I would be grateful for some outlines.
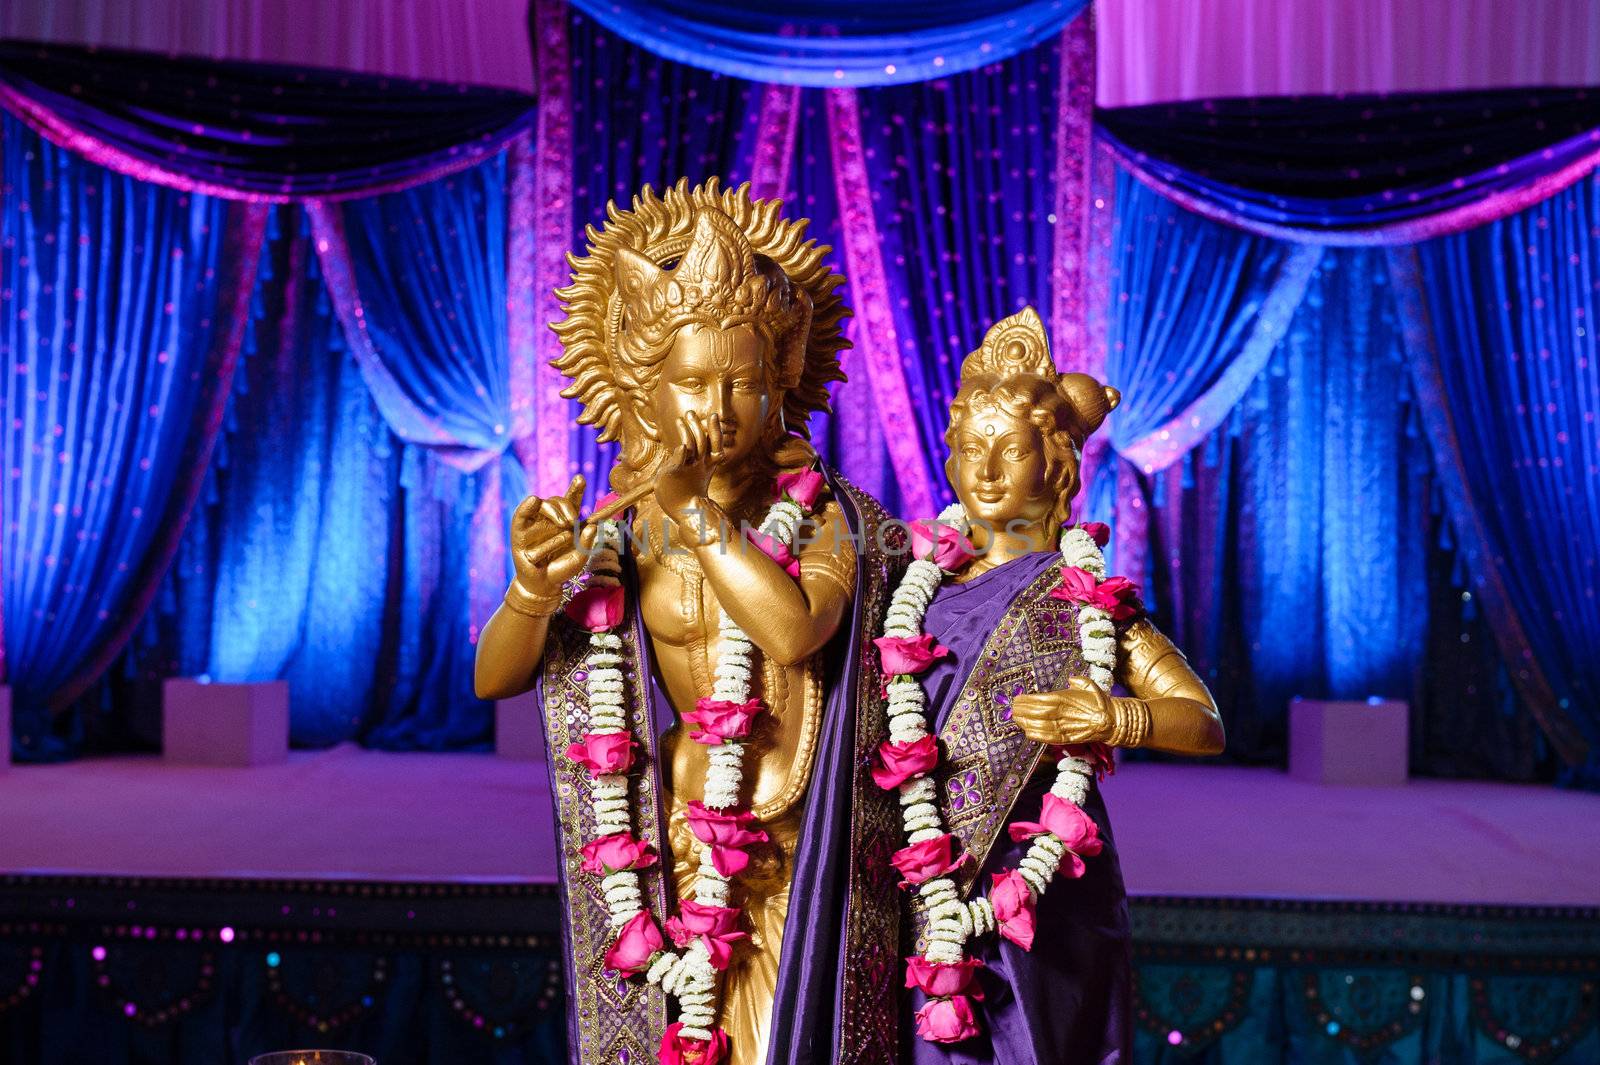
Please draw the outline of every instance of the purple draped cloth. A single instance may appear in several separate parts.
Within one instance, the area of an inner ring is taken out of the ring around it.
[[[533,99],[508,90],[325,70],[211,60],[27,42],[0,42],[0,104],[52,141],[110,169],[162,185],[232,199],[280,202],[302,198],[343,199],[410,187],[460,170],[493,156],[531,124]]]
[[[1467,229],[1513,214],[1573,184],[1600,164],[1600,98],[1591,89],[1546,87],[1443,93],[1356,94],[1208,100],[1098,110],[1097,135],[1139,179],[1191,211],[1259,234],[1304,243],[1352,245],[1407,244]]]
[[[1086,859],[1087,871],[1081,879],[1058,877],[1038,902],[1037,936],[1030,952],[992,934],[971,941],[972,953],[987,966],[977,974],[984,997],[980,1005],[981,1035],[954,1045],[928,1043],[915,1035],[914,1012],[927,1001],[920,991],[908,990],[901,997],[901,1060],[923,1065],[1048,1065],[1128,1062],[1131,1054],[1131,929],[1123,880],[1106,810],[1098,786],[1092,788],[1085,809],[1098,825],[1105,846],[1100,855]],[[943,585],[925,614],[924,629],[952,651],[923,676],[937,728],[942,728],[988,640],[1008,610],[1060,556],[1054,552],[1038,552],[1007,562],[965,583]],[[986,891],[993,874],[1018,865],[1029,844],[1002,836],[987,856],[976,890]],[[1016,803],[1014,817],[1035,817],[1054,774],[1053,765],[1039,769]]]
[[[876,655],[868,653],[885,609],[893,560],[874,532],[887,518],[873,500],[832,475],[832,490],[859,542],[856,591],[849,622],[826,649],[825,706],[811,777],[804,799],[766,1060],[775,1065],[822,1065],[840,1060],[869,1065],[894,1065],[896,1049],[895,977],[898,971],[899,897],[890,860],[900,822],[893,796],[871,782],[869,756],[886,735]],[[586,772],[563,756],[566,745],[581,733],[586,715],[580,692],[587,636],[560,618],[553,624],[537,693],[544,717],[561,860],[564,956],[568,1004],[568,1060],[575,1062],[653,1061],[668,1010],[660,990],[638,978],[622,980],[595,962],[611,939],[597,879],[577,871],[577,850],[593,833]],[[629,606],[622,666],[631,693],[641,683],[644,695],[629,706],[629,727],[639,742],[644,768],[632,776],[637,835],[664,853],[665,795],[659,772],[661,738],[678,718],[653,670],[648,637],[637,615],[637,577],[629,558],[623,563]],[[660,924],[672,907],[667,860],[640,872],[641,891]]]

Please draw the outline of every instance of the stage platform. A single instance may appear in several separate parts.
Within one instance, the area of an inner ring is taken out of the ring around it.
[[[341,748],[254,770],[173,768],[152,757],[89,761],[0,772],[0,1061],[57,1065],[243,1065],[254,1052],[315,1045],[364,1050],[385,1065],[530,1065],[568,1060],[549,806],[543,766],[476,755],[396,755]],[[1136,968],[1134,1063],[1322,1065],[1544,1062],[1577,1065],[1600,1063],[1600,796],[1545,788],[1429,781],[1382,789],[1311,787],[1272,770],[1131,764],[1104,784],[1130,890]]]
[[[323,752],[293,754],[285,765],[253,769],[171,768],[155,757],[88,760],[53,766],[19,766],[0,776],[0,873],[62,875],[527,884],[554,882],[555,868],[545,767],[482,755],[390,754],[343,747]],[[1600,906],[1600,795],[1543,787],[1423,780],[1392,788],[1318,787],[1269,769],[1132,764],[1103,784],[1131,895],[1394,901],[1497,905]]]

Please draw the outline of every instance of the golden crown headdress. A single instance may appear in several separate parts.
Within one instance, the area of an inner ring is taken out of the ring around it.
[[[659,198],[647,184],[626,210],[610,202],[604,228],[587,227],[587,254],[567,256],[573,271],[572,284],[556,291],[567,317],[551,326],[562,340],[563,352],[552,364],[573,382],[561,395],[582,401],[581,423],[599,426],[601,441],[617,439],[622,423],[625,396],[642,397],[672,334],[687,323],[765,327],[776,344],[777,385],[785,390],[783,409],[789,427],[804,434],[810,412],[828,409],[828,383],[843,379],[837,354],[847,345],[840,328],[847,311],[835,290],[845,280],[823,261],[831,249],[803,237],[809,221],[780,218],[781,200],[752,200],[748,184],[724,191],[714,177],[692,189],[685,178]]]
[[[1043,321],[1033,307],[1028,307],[995,323],[986,333],[979,348],[965,357],[961,369],[961,386],[986,376],[1001,379],[1021,375],[1032,375],[1051,382],[1071,408],[1075,425],[1073,434],[1079,447],[1102,424],[1105,418],[1120,402],[1120,392],[1083,373],[1059,373],[1052,357]]]

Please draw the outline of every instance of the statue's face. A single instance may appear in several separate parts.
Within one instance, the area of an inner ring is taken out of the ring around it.
[[[688,326],[678,331],[665,357],[651,397],[652,414],[663,445],[674,454],[682,443],[681,423],[684,416],[693,412],[709,428],[714,419],[722,422],[724,464],[734,464],[753,453],[761,443],[771,399],[762,339],[749,325],[725,329],[702,326]]]
[[[994,530],[1003,531],[1009,522],[1039,522],[1048,517],[1056,500],[1056,486],[1051,483],[1042,435],[1032,423],[992,406],[971,412],[957,428],[954,452],[946,469],[955,492],[971,521],[984,523]]]

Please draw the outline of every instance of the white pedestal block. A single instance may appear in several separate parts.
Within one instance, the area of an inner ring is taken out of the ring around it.
[[[1329,701],[1296,698],[1290,702],[1289,774],[1297,780],[1325,784],[1385,786],[1404,784],[1407,778],[1409,737],[1408,704],[1399,700]]]
[[[8,686],[0,685],[0,773],[6,772],[11,762],[12,740],[11,705],[11,690]]]
[[[547,759],[546,746],[541,717],[541,708],[535,692],[530,691],[508,699],[497,700],[495,704],[495,749],[498,756],[512,760],[544,763]]]
[[[170,678],[163,684],[163,759],[170,764],[241,767],[277,764],[287,759],[289,734],[289,694],[287,681],[240,684],[208,683],[188,678]]]

